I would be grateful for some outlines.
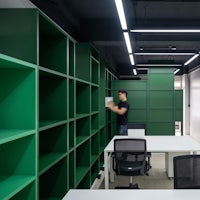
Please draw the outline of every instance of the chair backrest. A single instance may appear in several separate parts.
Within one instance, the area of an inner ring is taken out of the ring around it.
[[[128,135],[129,137],[138,138],[144,138],[144,137],[146,134],[146,128],[145,124],[139,123],[128,123],[127,126],[128,131]]]
[[[200,189],[200,155],[183,155],[185,156],[180,156],[174,157],[173,161],[174,165],[174,189]]]
[[[144,175],[146,172],[147,166],[146,159],[147,155],[146,148],[146,140],[144,139],[136,139],[132,138],[130,139],[115,139],[114,142],[114,155],[116,166],[115,164],[114,171],[115,171],[117,175],[125,175],[129,176],[136,175]]]

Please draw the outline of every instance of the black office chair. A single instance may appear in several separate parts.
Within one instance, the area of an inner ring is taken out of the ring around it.
[[[147,154],[146,149],[146,140],[144,139],[115,139],[114,141],[113,166],[113,170],[115,171],[116,175],[119,175],[130,176],[130,180],[129,187],[114,187],[117,189],[138,189],[138,184],[133,185],[133,176],[144,175],[146,175],[147,171],[148,171],[146,158]]]
[[[141,137],[145,136],[146,134],[146,125],[143,123],[128,123],[127,126],[128,132],[128,136],[134,137],[134,133],[138,138],[141,133]],[[152,167],[150,163],[151,153],[152,152],[147,152],[148,164],[148,169],[150,169]],[[138,132],[139,131],[134,132],[134,130],[141,130]]]
[[[178,156],[173,158],[174,168],[174,189],[200,189],[200,155],[185,155],[183,156]]]

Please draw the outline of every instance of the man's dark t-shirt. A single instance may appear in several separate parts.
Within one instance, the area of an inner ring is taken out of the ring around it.
[[[127,111],[123,114],[125,115],[119,115],[118,113],[117,118],[117,125],[127,125],[127,119],[128,115],[129,107],[128,101],[123,101],[125,102],[120,101],[122,102],[119,102],[118,107],[119,109],[123,107],[127,109]]]

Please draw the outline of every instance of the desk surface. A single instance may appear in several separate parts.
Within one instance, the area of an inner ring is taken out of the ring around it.
[[[147,151],[152,152],[181,152],[194,151],[192,152],[200,151],[200,144],[194,139],[190,136],[145,136],[144,138],[146,139],[147,143]],[[132,137],[126,136],[114,136],[113,138],[103,151],[106,152],[113,152],[114,148],[114,139],[127,138],[127,139]]]
[[[63,199],[64,200],[124,200],[122,199],[130,200],[134,199],[145,200],[153,200],[157,197],[158,199],[167,200],[188,200],[190,199],[195,200],[199,200],[200,196],[200,190],[141,190],[91,190],[82,190],[78,189],[80,190],[71,190],[67,193]]]

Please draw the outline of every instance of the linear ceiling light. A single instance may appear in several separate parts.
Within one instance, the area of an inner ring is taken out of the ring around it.
[[[189,60],[184,63],[184,65],[187,65],[197,58],[199,55],[200,54],[195,54],[194,56],[189,59]]]
[[[127,30],[127,26],[124,10],[122,0],[115,0],[115,2],[117,9],[121,25],[122,29],[123,30]]]
[[[131,65],[135,65],[134,58],[132,54],[129,54],[129,58],[130,58]]]
[[[134,75],[137,75],[137,71],[134,67],[133,71]]]
[[[178,52],[180,53],[176,52],[177,53],[173,52],[167,52],[169,53],[165,52],[161,53],[157,52],[158,53],[154,52],[150,53],[145,52],[147,53],[144,52],[142,53],[134,53],[134,55],[193,55],[196,53],[184,53]]]
[[[154,67],[158,67],[156,66],[161,67],[179,67],[183,65],[179,64],[138,64],[135,66],[140,67],[145,67],[145,66],[149,67],[153,66]]]
[[[174,72],[174,74],[178,73],[180,70],[181,69],[176,69]]]
[[[127,32],[123,32],[125,41],[126,43],[127,49],[129,54],[132,54],[132,49],[130,40],[129,33]]]
[[[186,29],[159,29],[161,30],[157,29],[133,29],[129,31],[132,32],[145,32],[154,33],[158,32],[163,33],[181,33],[179,32],[188,33],[199,33],[200,31],[200,29],[190,29],[192,30]]]

